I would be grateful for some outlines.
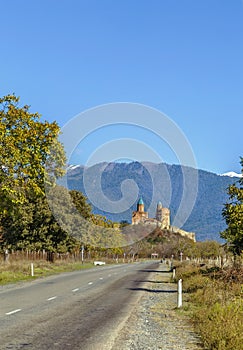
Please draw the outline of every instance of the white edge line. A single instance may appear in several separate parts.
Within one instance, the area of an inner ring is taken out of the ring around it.
[[[11,311],[5,314],[7,315],[11,315],[18,312],[22,310],[23,309],[18,309]]]

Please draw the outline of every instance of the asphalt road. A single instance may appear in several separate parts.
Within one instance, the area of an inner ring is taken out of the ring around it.
[[[19,286],[4,287],[0,288],[0,349],[35,349],[40,350],[55,349],[107,350],[112,348],[116,337],[130,315],[134,307],[139,300],[143,292],[143,285],[151,271],[158,268],[158,263],[146,263],[124,264],[106,266],[100,266],[90,269],[62,274],[41,279],[26,283]]]

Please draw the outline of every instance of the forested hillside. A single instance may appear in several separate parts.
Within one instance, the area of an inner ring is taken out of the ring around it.
[[[89,185],[89,195],[94,190],[94,195],[98,196],[97,187],[102,186],[100,190],[106,198],[112,201],[119,201],[122,197],[121,185],[124,180],[133,179],[138,187],[139,196],[142,196],[145,204],[145,210],[150,207],[149,216],[154,218],[155,214],[155,206],[150,206],[154,195],[154,202],[162,201],[163,207],[169,207],[171,211],[171,219],[172,223],[181,201],[183,192],[183,183],[185,174],[190,179],[190,175],[194,180],[196,170],[192,168],[175,165],[131,162],[133,163],[101,163],[88,168],[81,166],[69,167],[67,177],[67,184],[69,189],[75,189],[80,191],[87,195],[86,187],[83,180],[84,170],[85,168],[85,177]],[[220,240],[219,232],[225,228],[225,223],[222,216],[223,205],[227,200],[227,187],[238,179],[222,176],[202,170],[198,170],[198,188],[195,205],[190,215],[182,228],[186,230],[195,232],[197,240],[215,239]],[[109,219],[115,221],[121,221],[126,220],[131,223],[132,210],[136,210],[136,201],[127,210],[118,213],[102,210],[102,196],[100,196],[99,208],[92,204],[94,213],[105,215]]]

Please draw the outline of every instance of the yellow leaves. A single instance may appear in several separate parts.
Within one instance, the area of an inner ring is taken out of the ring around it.
[[[62,168],[64,164],[65,156],[63,148],[57,139],[60,131],[57,123],[40,122],[40,115],[37,113],[29,113],[29,106],[18,107],[19,98],[14,95],[8,95],[0,99],[0,165],[2,168],[0,172],[0,180],[1,184],[0,191],[0,199],[3,194],[8,195],[12,203],[21,203],[27,190],[33,190],[35,194],[43,194],[44,190],[44,176],[46,163],[53,173],[58,174],[62,172]]]

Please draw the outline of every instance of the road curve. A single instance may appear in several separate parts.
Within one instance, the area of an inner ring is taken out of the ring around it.
[[[107,350],[111,348],[119,331],[123,326],[142,294],[141,287],[148,278],[149,273],[158,268],[158,263],[148,263],[121,264],[106,266],[101,266],[91,269],[72,272],[49,277],[20,285],[22,286],[2,287],[0,291],[0,349],[33,349],[37,350],[56,349]]]

